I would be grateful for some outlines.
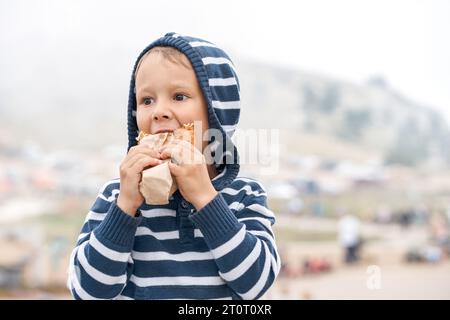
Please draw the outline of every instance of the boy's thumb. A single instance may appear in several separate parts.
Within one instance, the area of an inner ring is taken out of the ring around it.
[[[177,176],[179,173],[180,167],[176,164],[170,161],[168,163],[169,169],[172,175]]]

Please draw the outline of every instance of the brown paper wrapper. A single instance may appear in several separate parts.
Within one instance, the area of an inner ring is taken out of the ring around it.
[[[142,174],[142,179],[139,186],[141,194],[142,194],[147,204],[157,205],[161,205],[169,203],[169,199],[177,189],[176,181],[171,176],[168,164],[169,160],[168,160],[163,163],[157,166],[144,170]]]
[[[139,185],[139,189],[144,198],[146,203],[152,205],[161,205],[168,204],[170,198],[177,189],[177,186],[175,180],[171,175],[168,163],[170,159],[161,164],[144,170],[142,174],[142,179]],[[194,145],[194,137],[193,124],[189,125],[185,125],[181,128],[174,131],[151,135],[147,134],[141,132],[137,139],[139,143],[148,143],[152,148],[157,149],[167,144],[174,139],[179,139],[187,141]]]

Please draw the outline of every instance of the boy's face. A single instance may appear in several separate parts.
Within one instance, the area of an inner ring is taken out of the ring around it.
[[[188,124],[196,121],[201,121],[202,125],[202,135],[208,128],[208,116],[206,103],[195,74],[192,68],[188,68],[181,63],[171,61],[166,58],[159,52],[150,52],[141,63],[136,78],[137,123],[139,130],[149,133],[154,134],[165,131],[172,131],[180,127],[184,124]],[[181,58],[186,60],[184,64],[190,65],[190,61],[183,54]]]

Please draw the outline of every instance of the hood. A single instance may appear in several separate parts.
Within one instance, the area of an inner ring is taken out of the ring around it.
[[[138,57],[134,65],[130,84],[128,106],[128,150],[137,143],[138,129],[136,119],[135,72],[138,62],[149,50],[156,46],[170,46],[179,50],[190,60],[203,94],[207,103],[209,128],[218,129],[221,134],[221,139],[210,138],[208,146],[208,151],[214,160],[218,175],[213,181],[215,188],[219,190],[225,187],[235,179],[239,171],[239,156],[236,148],[231,139],[235,131],[240,116],[240,84],[233,63],[225,52],[210,42],[200,39],[181,35],[171,32],[153,42],[144,49]]]

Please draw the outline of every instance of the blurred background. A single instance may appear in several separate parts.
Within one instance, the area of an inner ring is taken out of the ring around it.
[[[0,0],[0,299],[65,299],[71,297],[65,286],[69,256],[87,213],[103,183],[118,176],[118,166],[127,151],[126,112],[129,80],[136,57],[147,44],[170,31],[210,40],[226,50],[235,64],[241,81],[242,108],[240,129],[278,129],[279,139],[273,147],[280,152],[278,171],[263,175],[258,165],[243,164],[241,174],[260,180],[268,191],[269,205],[278,218],[274,229],[283,265],[279,277],[264,297],[270,299],[450,299],[450,125],[450,1],[368,1],[189,1],[46,1]]]

